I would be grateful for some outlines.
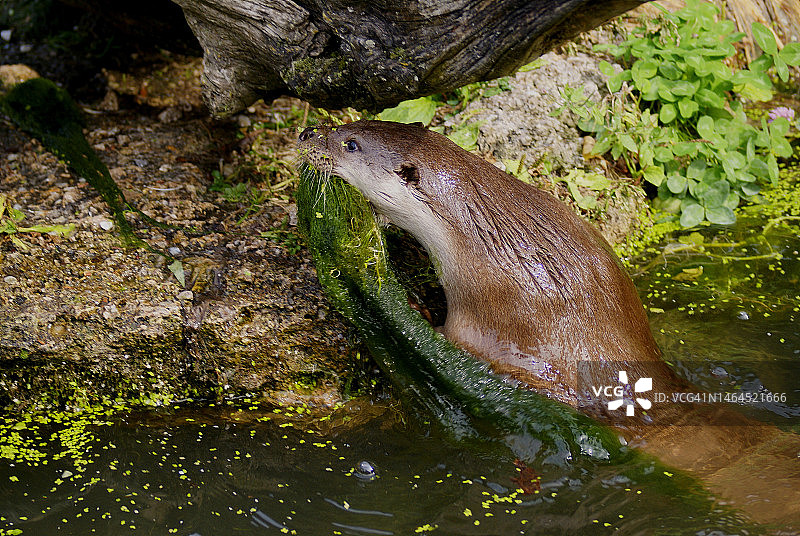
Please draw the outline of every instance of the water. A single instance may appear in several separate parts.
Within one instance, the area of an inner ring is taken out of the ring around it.
[[[177,407],[138,413],[113,412],[77,418],[66,416],[57,423],[5,426],[0,448],[5,457],[0,464],[0,535],[101,534],[257,535],[266,534],[327,535],[436,534],[450,535],[629,534],[757,534],[769,532],[723,505],[689,477],[642,458],[614,465],[579,459],[562,466],[536,460],[518,465],[508,445],[526,438],[482,437],[459,441],[392,403],[359,400],[328,418],[240,403],[217,408]],[[636,280],[651,315],[653,330],[665,354],[693,383],[712,389],[758,384],[763,391],[786,394],[786,402],[742,406],[751,415],[797,430],[800,412],[800,311],[800,238],[784,230],[769,236],[770,247],[760,244],[712,253],[760,255],[780,250],[784,257],[724,262],[719,258],[682,250],[656,260],[659,266]],[[362,475],[356,469],[366,461],[376,474]],[[520,482],[537,478],[541,490],[535,494],[535,485]],[[534,493],[517,492],[520,486]]]
[[[310,534],[414,534],[416,529],[438,526],[438,534],[604,534],[615,528],[630,534],[651,532],[654,521],[665,527],[737,526],[700,493],[680,498],[669,481],[651,465],[619,467],[584,465],[537,468],[542,492],[528,496],[514,492],[518,476],[513,457],[496,443],[461,445],[399,422],[392,410],[383,411],[361,425],[334,427],[325,433],[304,431],[283,422],[235,422],[230,412],[178,410],[159,415],[131,415],[94,430],[95,439],[84,453],[89,465],[81,475],[69,457],[34,468],[19,464],[5,465],[0,474],[0,509],[9,526],[20,527],[24,534],[243,534],[283,533]],[[367,460],[377,473],[372,479],[364,478],[354,469]],[[686,520],[687,511],[697,518]]]
[[[744,247],[710,249],[716,257],[686,252],[665,256],[668,264],[641,277],[638,282],[646,307],[664,310],[650,315],[653,333],[664,354],[686,378],[696,385],[715,392],[722,391],[730,392],[734,388],[755,392],[785,395],[785,403],[766,401],[742,406],[744,412],[785,428],[800,431],[800,322],[800,241],[797,229],[772,232],[764,238],[751,228],[741,225],[716,237],[719,243],[748,241]],[[701,266],[702,274],[695,279],[675,281],[675,276],[695,273]],[[712,238],[717,234],[709,230],[707,237]],[[734,260],[745,256],[749,260]]]

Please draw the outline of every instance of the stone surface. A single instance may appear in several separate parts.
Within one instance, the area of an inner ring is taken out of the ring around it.
[[[131,202],[150,217],[176,227],[168,230],[154,227],[129,214],[140,236],[152,247],[171,251],[184,265],[186,285],[180,284],[163,256],[140,249],[123,249],[114,228],[106,229],[113,219],[99,195],[36,142],[14,129],[0,128],[0,194],[25,215],[19,226],[72,224],[75,230],[66,238],[38,232],[18,232],[23,248],[0,233],[0,406],[23,407],[28,404],[112,400],[117,397],[154,402],[189,396],[205,397],[250,395],[269,398],[301,385],[316,389],[319,401],[338,400],[339,378],[346,375],[356,351],[346,340],[351,330],[331,311],[317,283],[314,267],[305,251],[290,253],[278,241],[261,238],[260,233],[288,221],[288,206],[266,201],[244,222],[241,205],[229,203],[218,193],[208,189],[215,160],[236,158],[225,148],[237,145],[235,126],[201,117],[166,124],[134,112],[89,115],[86,136]]]

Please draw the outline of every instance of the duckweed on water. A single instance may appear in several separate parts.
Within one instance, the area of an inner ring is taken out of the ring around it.
[[[14,464],[24,464],[34,467],[65,459],[74,463],[75,473],[71,477],[80,478],[90,461],[85,457],[88,447],[97,441],[92,432],[95,427],[109,425],[108,418],[116,411],[112,409],[96,409],[72,413],[63,413],[53,412],[46,414],[15,416],[5,416],[0,419],[0,457]]]
[[[50,424],[37,427],[38,436],[24,434],[32,425],[18,432],[42,455],[19,456],[0,466],[0,511],[8,534],[49,534],[57,531],[67,534],[205,534],[224,533],[259,534],[269,528],[284,534],[411,533],[467,533],[476,526],[490,534],[528,534],[541,524],[539,518],[621,530],[636,525],[637,509],[643,500],[657,509],[668,503],[682,514],[698,506],[664,485],[664,481],[678,481],[685,495],[687,479],[662,473],[651,463],[621,467],[589,464],[535,469],[540,489],[527,492],[519,487],[522,472],[505,450],[473,442],[453,444],[429,431],[407,427],[387,408],[379,409],[369,420],[357,422],[365,413],[363,400],[352,411],[353,419],[345,425],[346,406],[324,414],[307,407],[275,408],[244,401],[212,407],[191,405],[144,411],[123,410],[57,417],[60,428]],[[370,479],[359,478],[357,469],[366,460],[376,475]],[[13,432],[14,424],[5,423],[2,433]],[[56,455],[68,449],[70,453],[56,459]],[[70,420],[87,424],[71,427]]]
[[[669,305],[666,300],[675,300],[676,290],[688,297],[678,310],[693,315],[714,309],[723,304],[734,303],[768,316],[772,310],[788,307],[796,311],[800,305],[800,295],[786,293],[779,289],[788,277],[790,283],[798,284],[797,268],[800,257],[797,250],[797,238],[800,234],[800,190],[797,186],[797,170],[784,170],[785,179],[775,188],[764,193],[762,203],[750,205],[739,210],[740,225],[731,227],[707,227],[681,234],[676,241],[666,244],[660,251],[652,247],[633,261],[637,272],[650,280],[646,297],[650,302],[650,312],[661,313]]]

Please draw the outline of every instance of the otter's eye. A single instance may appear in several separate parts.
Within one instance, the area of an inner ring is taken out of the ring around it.
[[[356,141],[351,139],[343,143],[344,146],[347,152],[355,152],[359,150],[360,148],[357,142]]]

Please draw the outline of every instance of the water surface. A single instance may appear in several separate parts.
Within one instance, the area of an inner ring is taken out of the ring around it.
[[[147,534],[214,535],[218,534],[379,535],[442,534],[446,535],[621,534],[756,534],[768,532],[727,507],[685,475],[642,458],[611,465],[578,458],[567,465],[553,465],[537,459],[518,464],[510,446],[528,439],[486,436],[459,441],[394,402],[361,400],[335,411],[331,419],[253,405],[242,401],[222,407],[177,406],[149,411],[64,417],[61,423],[5,423],[0,452],[0,534]],[[785,401],[741,405],[743,412],[797,431],[800,420],[800,289],[800,238],[789,229],[774,231],[765,242],[742,248],[711,248],[713,256],[668,246],[666,255],[648,257],[658,265],[635,279],[651,315],[652,328],[666,356],[686,378],[708,390],[745,389],[785,394]],[[750,231],[732,230],[723,239],[737,239]],[[715,230],[707,230],[706,240],[722,241]],[[539,491],[521,481],[538,478]],[[753,260],[723,259],[744,254]],[[778,252],[783,257],[757,257]]]

